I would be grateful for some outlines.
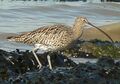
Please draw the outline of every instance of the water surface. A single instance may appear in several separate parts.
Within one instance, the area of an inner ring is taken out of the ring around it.
[[[120,12],[119,8],[120,8],[119,4],[113,3],[97,3],[71,2],[43,2],[37,1],[39,2],[33,1],[2,1],[4,2],[0,2],[0,32],[4,33],[17,33],[21,32],[30,31],[38,28],[42,26],[52,24],[59,23],[68,25],[72,25],[76,16],[84,16],[88,18],[89,20],[90,21],[96,25],[99,25],[108,24],[112,22],[115,22],[120,21]]]
[[[37,1],[9,1],[5,0],[7,1],[0,1],[0,33],[19,33],[29,31],[31,31],[45,25],[49,25],[58,23],[63,24],[70,25],[72,26],[74,22],[75,17],[78,16],[83,16],[87,17],[89,21],[97,26],[113,23],[118,22],[120,22],[120,9],[119,11],[120,6],[119,3],[96,3],[80,2],[57,2],[49,1],[45,2]],[[20,48],[17,46],[19,45],[17,45],[13,43],[15,45],[11,45],[11,43],[7,41],[0,40],[0,48],[5,49],[9,49],[4,47]],[[19,46],[24,46],[22,47],[24,50],[25,46],[25,45],[20,44]],[[88,25],[87,27],[89,27]]]

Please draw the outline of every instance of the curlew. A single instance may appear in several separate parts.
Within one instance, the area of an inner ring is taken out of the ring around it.
[[[97,27],[93,25],[89,22],[88,21],[85,17],[80,17],[80,16],[76,18],[74,23],[73,27],[68,26],[60,24],[52,25],[48,26],[44,26],[33,31],[25,33],[26,34],[20,34],[22,35],[8,37],[9,40],[12,41],[20,42],[32,45],[34,45],[34,47],[32,51],[38,63],[40,69],[42,66],[42,65],[37,56],[35,52],[36,51],[40,49],[45,51],[47,52],[52,51],[52,52],[67,48],[68,47],[72,45],[75,41],[79,39],[82,34],[82,31],[86,23],[96,28],[106,35],[109,39],[113,42],[113,41],[110,36],[103,31]],[[51,68],[52,70],[51,59],[50,61],[50,57],[48,54],[47,58],[50,70]]]

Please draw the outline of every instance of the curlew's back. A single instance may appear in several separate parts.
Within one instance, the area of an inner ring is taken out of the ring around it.
[[[41,44],[49,46],[52,46],[56,48],[61,48],[69,46],[75,39],[74,38],[74,34],[72,28],[68,26],[57,24],[58,25],[46,26],[42,27],[31,32],[29,32],[22,34],[18,36],[12,37],[7,38],[12,41],[20,42],[32,45],[37,44]]]

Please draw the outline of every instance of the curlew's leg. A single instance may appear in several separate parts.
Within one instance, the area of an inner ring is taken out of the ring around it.
[[[50,55],[47,55],[48,65],[49,63],[49,67],[52,71],[52,66],[51,62]]]
[[[37,56],[35,52],[35,51],[39,49],[37,48],[33,48],[32,53],[33,51],[33,54],[35,57],[39,65],[39,70],[42,66],[42,65]]]

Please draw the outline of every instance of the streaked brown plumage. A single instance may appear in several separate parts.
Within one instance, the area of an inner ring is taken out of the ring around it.
[[[41,69],[42,64],[41,66],[41,64],[36,54],[35,53],[36,50],[40,49],[48,51],[54,51],[64,49],[69,46],[74,42],[81,36],[83,28],[85,24],[86,23],[93,26],[102,32],[111,39],[105,32],[100,29],[99,29],[90,23],[89,23],[85,17],[77,17],[75,20],[73,27],[68,26],[59,24],[55,25],[47,26],[42,27],[33,31],[22,34],[18,36],[12,37],[8,37],[8,39],[12,41],[21,42],[32,45],[35,45],[35,48],[33,49],[33,53]],[[48,58],[48,61],[50,69],[52,69],[51,61],[50,60],[50,56],[46,57]]]
[[[49,26],[45,26],[35,30],[34,31],[22,34],[21,35],[9,38],[9,40],[19,42],[21,42],[32,45],[37,44],[42,44],[47,46],[51,46],[54,48],[50,50],[56,50],[63,49],[68,46],[71,45],[72,41],[73,42],[80,37],[81,33],[81,26],[82,26],[84,25],[79,23],[81,23],[81,17],[78,17],[75,22],[73,27],[68,26],[60,24],[53,25]]]
[[[81,30],[87,21],[88,20],[84,17],[77,17],[74,23],[73,27],[68,26],[60,24],[53,25],[49,26],[45,26],[30,32],[25,33],[18,36],[9,37],[7,38],[11,41],[21,42],[32,45],[35,45],[35,48],[33,49],[33,53],[40,67],[40,69],[42,65],[39,60],[36,54],[35,53],[36,50],[41,49],[48,51],[54,51],[64,49],[69,46],[80,37],[82,30]],[[50,60],[50,56],[46,57],[48,58],[48,61],[50,69],[52,69],[51,61]]]
[[[32,45],[37,44],[42,44],[48,46],[53,46],[56,48],[54,49],[62,48],[66,46],[71,43],[74,39],[74,34],[71,27],[65,26],[66,25],[61,25],[57,24],[59,25],[45,26],[40,28],[34,31],[20,35],[20,36],[13,37],[12,39],[18,42],[21,42]]]

